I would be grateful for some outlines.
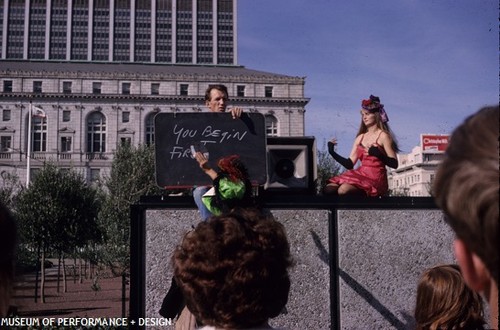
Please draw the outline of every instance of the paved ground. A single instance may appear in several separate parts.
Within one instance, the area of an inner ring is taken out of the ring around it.
[[[121,288],[121,278],[112,276],[109,272],[101,272],[97,282],[100,288],[98,291],[91,289],[95,280],[90,278],[84,279],[80,284],[77,277],[75,281],[73,276],[68,276],[67,283],[67,292],[62,294],[62,279],[60,285],[60,292],[57,291],[57,267],[55,266],[47,270],[45,291],[46,303],[41,303],[39,298],[36,304],[34,300],[35,284],[35,274],[29,274],[18,276],[18,280],[15,286],[14,298],[11,301],[11,305],[17,308],[17,315],[21,317],[103,317],[115,318],[121,317],[122,313]],[[126,313],[128,313],[128,285],[127,287]]]

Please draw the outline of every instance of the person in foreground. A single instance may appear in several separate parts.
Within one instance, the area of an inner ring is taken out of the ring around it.
[[[466,283],[471,289],[484,295],[489,304],[490,310],[490,326],[498,330],[498,313],[499,247],[500,236],[499,217],[499,106],[484,107],[468,118],[454,130],[445,154],[445,158],[438,168],[433,186],[433,193],[436,203],[445,212],[445,220],[455,232],[454,252]]]
[[[187,308],[204,327],[201,329],[271,329],[267,321],[280,313],[287,303],[290,286],[288,269],[292,264],[289,245],[284,227],[269,214],[264,214],[255,209],[240,209],[223,215],[211,217],[208,221],[202,222],[192,231],[188,233],[174,252],[172,259],[175,279],[185,297]]]
[[[465,283],[459,267],[453,264],[447,265],[439,265],[425,270],[421,276],[418,284],[415,313],[415,318],[417,325],[416,330],[459,329],[483,330],[486,323],[484,319],[482,299],[479,294],[471,290]]]
[[[4,317],[8,315],[9,303],[13,286],[14,276],[14,266],[16,245],[17,243],[16,238],[17,228],[14,219],[5,206],[0,203],[0,317]]]
[[[328,142],[328,150],[331,156],[340,164],[348,170],[338,176],[333,177],[329,179],[328,183],[323,190],[324,194],[336,194],[341,195],[354,194],[370,196],[382,196],[387,194],[388,186],[386,167],[397,168],[398,162],[396,154],[399,150],[395,137],[388,125],[389,120],[383,104],[380,103],[380,98],[370,94],[370,98],[362,101],[361,118],[361,122],[359,130],[354,142],[349,158],[344,158],[335,152],[335,147],[337,143],[336,138]],[[361,164],[358,168],[354,169],[354,165],[360,160]]]

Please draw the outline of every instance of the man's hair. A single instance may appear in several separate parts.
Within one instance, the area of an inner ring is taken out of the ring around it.
[[[499,277],[499,254],[498,249],[499,225],[499,106],[481,108],[476,114],[467,118],[452,134],[444,161],[439,166],[433,186],[434,194],[437,205],[444,211],[446,220],[456,234],[457,238],[463,241],[465,245],[483,261],[497,284]]]
[[[481,296],[469,288],[465,282],[458,266],[449,264],[451,265],[440,265],[428,269],[421,275],[417,289],[417,293],[415,313],[415,318],[417,325],[416,330],[433,329],[484,329],[485,321],[483,311],[483,304]]]
[[[231,213],[211,218],[207,222],[202,222],[192,231],[188,233],[174,252],[172,259],[175,279],[184,295],[187,307],[199,321],[206,325],[224,328],[236,328],[255,327],[278,315],[287,303],[290,285],[288,269],[291,265],[290,248],[283,225],[278,222],[270,215],[265,215],[255,209],[240,209]]]
[[[218,85],[211,85],[206,89],[205,96],[205,101],[210,101],[211,99],[211,91],[214,89],[218,90],[222,92],[228,97],[228,91],[226,86],[221,84],[216,84]]]

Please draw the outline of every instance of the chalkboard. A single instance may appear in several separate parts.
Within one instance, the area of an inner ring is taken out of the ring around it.
[[[197,162],[192,156],[192,147],[208,154],[209,164],[217,171],[217,162],[220,158],[235,154],[239,155],[246,166],[253,184],[264,184],[266,180],[266,136],[264,115],[257,113],[245,113],[239,118],[233,119],[231,113],[160,113],[155,116],[155,142],[156,182],[160,188],[188,187],[211,184],[211,180],[200,168]]]

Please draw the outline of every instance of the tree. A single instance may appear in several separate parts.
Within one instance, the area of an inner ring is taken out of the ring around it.
[[[2,171],[0,178],[2,182],[0,186],[0,203],[1,203],[10,209],[13,209],[15,203],[15,199],[18,192],[22,190],[22,185],[20,184],[19,177],[14,173],[10,173],[6,171]]]
[[[122,277],[122,315],[125,316],[125,298],[126,286],[130,271],[130,206],[138,202],[141,196],[159,194],[160,190],[155,181],[154,146],[141,145],[134,147],[127,143],[123,143],[117,150],[114,155],[110,176],[104,180],[104,186],[108,193],[99,216],[99,220],[105,234],[103,247],[101,256],[103,260],[111,269],[114,275]]]
[[[100,205],[98,191],[94,188],[86,184],[85,180],[78,174],[71,170],[61,170],[53,164],[48,163],[42,168],[28,188],[20,193],[16,209],[19,223],[22,244],[30,247],[37,252],[41,267],[41,300],[45,303],[44,290],[45,258],[47,252],[54,250],[60,254],[74,252],[74,249],[82,248],[93,242],[98,242],[101,236],[96,220]]]
[[[322,150],[317,149],[317,174],[318,176],[316,184],[316,188],[318,192],[321,192],[327,183],[329,178],[339,174],[341,169],[340,165],[336,162],[334,160],[328,152],[325,142],[323,146]]]

